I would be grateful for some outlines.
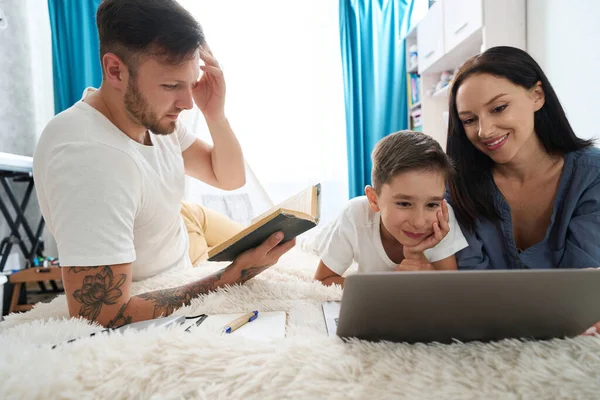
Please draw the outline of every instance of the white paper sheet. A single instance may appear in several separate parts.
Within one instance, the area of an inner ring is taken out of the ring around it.
[[[331,301],[329,302],[324,302],[322,305],[324,315],[327,329],[329,336],[335,336],[337,331],[338,321],[340,310],[340,306],[341,302],[337,301]]]
[[[190,330],[195,329],[199,329],[206,330],[225,335],[240,336],[253,339],[266,341],[285,338],[286,328],[286,312],[282,311],[272,312],[259,312],[258,316],[254,321],[247,323],[230,334],[223,334],[224,327],[237,318],[246,313],[223,314],[209,315],[199,326],[195,326],[195,320],[190,320],[186,322],[184,329],[191,325]]]

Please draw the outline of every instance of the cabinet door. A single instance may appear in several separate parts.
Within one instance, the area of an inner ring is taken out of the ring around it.
[[[418,64],[419,68],[419,73],[421,73],[444,55],[444,48],[443,11],[443,7],[442,3],[447,0],[438,0],[428,11],[425,17],[419,23],[417,27]]]
[[[482,25],[482,0],[443,0],[444,38],[446,52],[450,51],[465,39],[479,29]]]

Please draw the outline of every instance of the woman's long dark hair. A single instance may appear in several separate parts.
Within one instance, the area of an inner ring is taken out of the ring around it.
[[[501,46],[491,48],[465,62],[459,70],[451,87],[449,98],[449,118],[447,152],[455,163],[456,173],[449,183],[452,205],[461,226],[471,231],[474,229],[476,219],[500,220],[500,216],[494,202],[494,186],[491,173],[495,162],[475,147],[467,137],[462,122],[459,118],[456,105],[456,94],[462,83],[472,75],[485,73],[506,79],[526,89],[532,89],[537,82],[541,82],[545,97],[544,105],[534,114],[534,128],[537,136],[547,152],[551,154],[563,154],[593,145],[593,141],[579,138],[575,135],[556,94],[546,76],[538,64],[527,52],[514,47]]]

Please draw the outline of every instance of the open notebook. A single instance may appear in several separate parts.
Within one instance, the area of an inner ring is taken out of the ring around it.
[[[259,312],[258,318],[242,326],[238,329],[229,334],[223,333],[223,328],[237,318],[248,313],[204,315],[197,318],[191,318],[184,315],[174,315],[128,324],[115,329],[105,329],[93,333],[88,336],[92,337],[105,332],[135,330],[145,330],[149,328],[179,326],[188,331],[195,329],[200,329],[212,332],[226,336],[240,336],[265,341],[285,338],[286,328],[286,320],[287,314],[283,311],[276,312]],[[78,339],[74,338],[64,343],[70,343]],[[56,344],[51,347],[55,348],[61,344]]]
[[[259,312],[258,317],[251,322],[247,323],[230,334],[222,334],[228,336],[240,336],[253,339],[266,341],[285,338],[286,328],[286,312],[281,311],[275,312]],[[184,322],[183,328],[192,330],[197,329],[214,332],[219,334],[223,333],[223,328],[231,322],[246,313],[235,313],[233,314],[223,314],[209,315],[206,319],[196,326],[197,319],[189,319]]]

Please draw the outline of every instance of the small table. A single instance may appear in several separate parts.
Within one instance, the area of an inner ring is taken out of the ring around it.
[[[26,268],[34,266],[33,259],[38,256],[43,257],[43,251],[44,247],[42,237],[45,222],[41,216],[34,233],[26,218],[25,214],[34,186],[32,169],[33,159],[30,157],[0,152],[0,185],[6,194],[8,202],[0,195],[0,211],[7,222],[11,233],[0,241],[0,272],[3,272],[9,256],[14,245],[18,246],[26,261]],[[13,298],[18,301],[26,302],[26,286],[22,285],[15,285]],[[8,310],[8,300],[11,295],[11,287],[7,284],[4,291],[3,308],[0,313],[4,315]],[[25,192],[20,202],[17,199],[13,189],[16,184],[26,184]],[[54,280],[50,280],[51,292],[60,292],[59,288]],[[50,292],[41,280],[37,282],[42,293]],[[24,232],[26,236],[21,236],[21,227]],[[13,214],[9,210],[9,206],[13,208]]]
[[[10,253],[14,245],[18,246],[26,260],[29,262],[29,266],[33,266],[33,259],[37,256],[42,256],[43,246],[42,235],[45,221],[41,218],[34,233],[24,215],[29,202],[34,186],[32,170],[32,165],[33,159],[29,157],[0,152],[0,184],[4,190],[8,199],[8,204],[0,195],[0,209],[10,229],[10,234],[0,241],[0,272],[3,271]],[[20,203],[17,200],[11,184],[11,179],[13,183],[23,183],[27,185],[25,193]],[[16,215],[14,219],[9,211],[8,205],[12,206]],[[22,227],[29,242],[25,241],[20,232],[20,227]]]

